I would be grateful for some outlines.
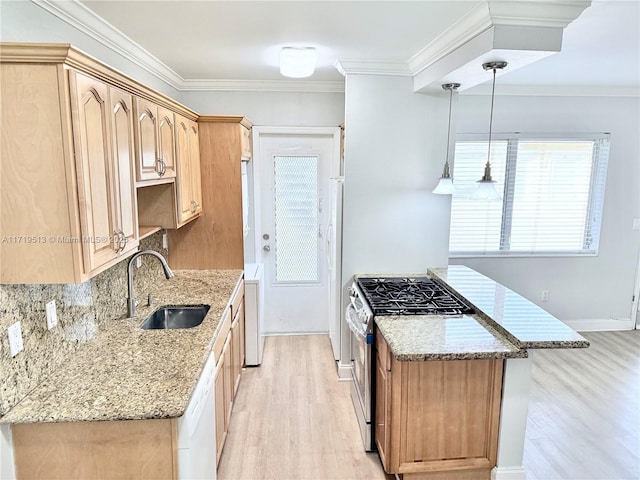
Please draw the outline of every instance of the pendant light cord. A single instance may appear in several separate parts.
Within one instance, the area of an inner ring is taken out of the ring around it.
[[[486,166],[490,169],[491,142],[492,140],[492,125],[493,121],[494,103],[495,94],[496,74],[496,69],[494,66],[493,71],[493,78],[491,98],[490,117],[489,135],[488,152],[487,162]]]
[[[450,91],[449,110],[448,122],[447,149],[445,162],[445,166],[448,168],[449,167],[449,163],[448,161],[450,153],[450,138],[451,128],[452,106],[452,100],[453,92],[454,88],[452,87],[448,90]]]

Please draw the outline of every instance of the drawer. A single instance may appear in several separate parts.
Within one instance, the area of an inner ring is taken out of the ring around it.
[[[241,305],[243,305],[244,295],[244,280],[240,280],[237,288],[232,298],[231,302],[232,318],[234,318],[240,309]]]
[[[215,339],[212,351],[214,356],[215,362],[217,362],[221,355],[223,350],[226,339],[231,328],[231,309],[227,308],[224,313],[219,332],[217,338]]]

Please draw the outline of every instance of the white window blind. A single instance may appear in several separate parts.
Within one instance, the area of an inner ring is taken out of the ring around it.
[[[486,162],[488,143],[470,135],[459,135],[456,144],[453,174],[455,190],[452,201],[450,240],[450,255],[455,256],[505,255],[597,254],[608,155],[609,135],[573,135],[560,138],[549,135],[535,136],[517,135],[499,135],[492,143],[491,162],[493,179],[502,198],[495,202],[480,201],[471,199]]]

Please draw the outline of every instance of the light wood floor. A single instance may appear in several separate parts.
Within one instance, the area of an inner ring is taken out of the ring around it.
[[[381,479],[393,479],[384,474],[377,455],[364,453],[347,382],[338,382],[328,336],[267,337],[263,366],[245,369],[234,407],[229,433],[218,470],[218,479],[225,480]],[[528,480],[640,480],[639,439],[640,331],[585,333],[592,344],[590,348],[577,350],[534,350],[533,379],[524,457]]]
[[[524,460],[528,480],[623,480],[640,478],[640,444],[639,440],[640,420],[640,330],[631,331],[587,333],[583,334],[591,343],[590,348],[573,350],[534,350],[533,379],[525,444]]]
[[[230,428],[218,469],[218,479],[225,480],[251,479],[288,480],[319,479],[370,480],[392,478],[385,475],[376,453],[365,454],[350,395],[348,382],[339,382],[328,336],[323,335],[267,337],[262,366],[245,368],[233,410]]]

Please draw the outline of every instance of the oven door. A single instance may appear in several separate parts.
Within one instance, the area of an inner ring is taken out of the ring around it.
[[[360,322],[358,315],[353,304],[349,304],[346,313],[346,319],[351,332],[352,365],[354,388],[364,419],[368,424],[371,420],[371,387],[370,383],[371,373],[371,334],[367,334],[365,325]]]

